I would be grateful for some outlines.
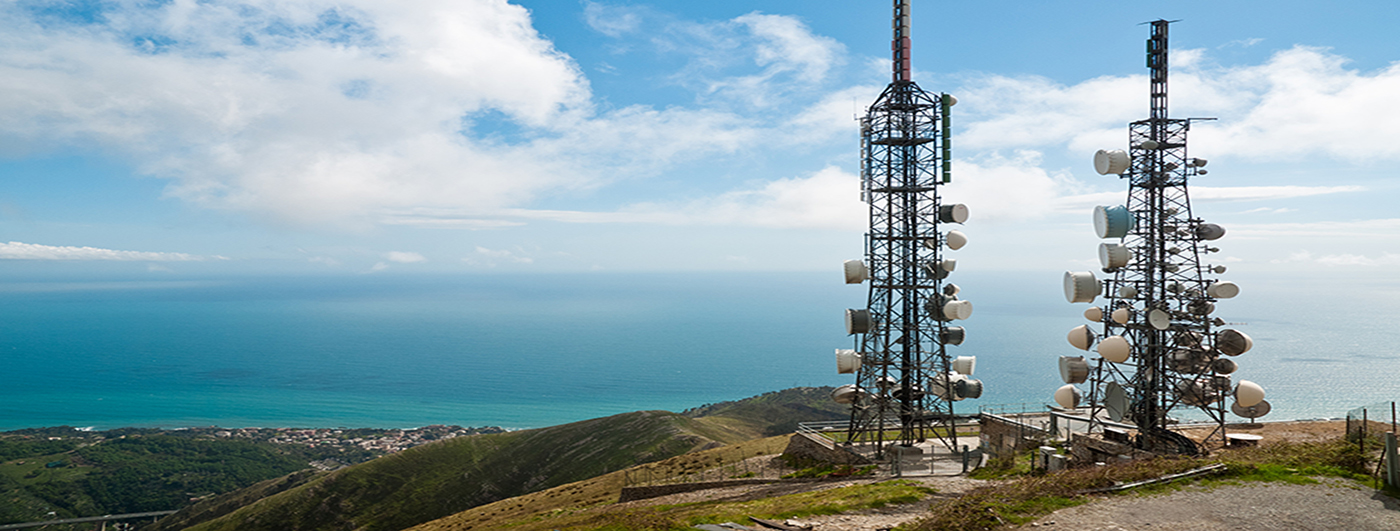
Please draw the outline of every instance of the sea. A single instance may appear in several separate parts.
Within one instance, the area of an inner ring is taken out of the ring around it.
[[[302,276],[268,275],[155,280],[135,278],[20,278],[0,284],[0,430],[62,425],[98,429],[122,427],[360,427],[405,428],[437,424],[533,428],[640,410],[676,411],[792,387],[852,384],[854,376],[837,374],[834,349],[855,347],[843,327],[843,311],[865,306],[867,285],[845,285],[838,272],[720,272]],[[1260,274],[1243,282],[1241,296],[1218,304],[1217,314],[1254,338],[1255,349],[1239,357],[1236,377],[1264,385],[1273,408],[1268,420],[1342,417],[1348,409],[1400,399],[1400,359],[1396,324],[1400,319],[1400,280]],[[1064,302],[1059,272],[959,272],[960,296],[974,303],[965,342],[949,353],[977,356],[976,377],[986,385],[982,399],[957,402],[955,410],[1042,408],[1060,385],[1057,357],[1080,353],[1065,341],[1068,330],[1082,323],[1085,305]]]

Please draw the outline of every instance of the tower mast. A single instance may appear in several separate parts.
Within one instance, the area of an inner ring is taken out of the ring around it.
[[[870,282],[866,308],[847,310],[847,332],[855,336],[855,350],[838,351],[838,367],[844,372],[856,372],[856,384],[839,387],[832,397],[852,406],[848,440],[857,444],[874,444],[876,457],[882,457],[889,442],[909,447],[933,435],[950,448],[956,445],[953,402],[982,395],[982,382],[969,378],[976,362],[971,356],[951,360],[946,347],[963,343],[964,329],[949,323],[971,316],[971,303],[958,298],[959,287],[945,281],[957,262],[944,256],[944,249],[959,250],[967,240],[960,231],[942,231],[967,219],[968,209],[962,204],[942,205],[938,186],[951,182],[950,108],[957,102],[950,94],[928,94],[911,79],[911,0],[893,0],[892,80],[861,120],[862,170],[862,199],[870,205],[865,260],[846,262],[847,283]]]

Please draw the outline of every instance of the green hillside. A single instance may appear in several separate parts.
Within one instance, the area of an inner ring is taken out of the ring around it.
[[[551,488],[702,449],[753,439],[794,426],[798,421],[844,418],[844,412],[826,406],[830,389],[808,388],[771,393],[750,399],[702,407],[682,414],[660,411],[637,412],[539,429],[456,438],[418,447],[318,477],[304,484],[272,495],[225,515],[190,528],[199,530],[265,529],[292,530],[334,529],[399,530],[485,504]],[[172,517],[172,522],[193,522],[186,511]]]

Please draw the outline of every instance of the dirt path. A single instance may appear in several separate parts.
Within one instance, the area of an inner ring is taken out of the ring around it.
[[[1087,531],[1107,531],[1156,529],[1213,531],[1222,530],[1400,530],[1400,502],[1365,486],[1350,481],[1329,479],[1314,485],[1297,485],[1277,483],[1253,483],[1215,488],[1193,487],[1160,496],[1118,496],[1055,512],[1034,522],[1013,529],[1069,529]]]

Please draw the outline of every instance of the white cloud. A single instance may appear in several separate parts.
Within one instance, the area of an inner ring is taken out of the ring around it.
[[[1374,242],[1384,239],[1394,239],[1400,235],[1400,218],[1343,221],[1326,221],[1287,223],[1238,224],[1228,228],[1232,236],[1256,239],[1287,237],[1321,237],[1337,240],[1356,237],[1360,237],[1362,241]]]
[[[1326,266],[1347,267],[1368,267],[1400,265],[1400,254],[1387,252],[1383,252],[1374,258],[1364,255],[1347,253],[1326,255],[1316,255],[1308,250],[1291,253],[1287,258],[1271,260],[1273,264],[1300,263],[1313,263]]]
[[[834,167],[827,167],[808,177],[780,179],[763,184],[760,188],[732,191],[713,197],[682,203],[642,203],[627,208],[620,214],[639,220],[676,224],[717,225],[739,225],[778,228],[813,228],[859,230],[867,224],[866,205],[860,201],[859,177]]]
[[[594,30],[612,37],[619,37],[625,34],[634,32],[642,22],[643,16],[636,7],[609,5],[596,2],[584,1],[584,12],[585,22]]]
[[[474,264],[479,264],[494,267],[499,262],[507,262],[521,264],[530,264],[534,262],[533,258],[523,255],[523,249],[510,250],[502,249],[492,249],[478,246],[475,248],[476,256],[462,258],[463,262]]]
[[[145,172],[172,179],[168,194],[209,206],[269,213],[278,218],[307,222],[358,216],[385,207],[442,204],[480,206],[514,202],[571,179],[523,149],[467,139],[458,132],[488,109],[527,127],[545,130],[576,122],[569,115],[589,112],[587,84],[574,64],[535,32],[525,9],[497,0],[420,2],[412,8],[367,0],[350,2],[310,1],[264,1],[252,6],[220,1],[141,7],[131,4],[104,4],[106,25],[37,24],[20,4],[0,6],[0,114],[0,142],[10,146],[99,145],[130,155]]]
[[[1190,195],[1193,203],[1204,202],[1225,202],[1266,201],[1342,193],[1348,193],[1364,191],[1364,186],[1289,186],[1253,186],[1229,187],[1190,186]],[[1063,211],[1082,211],[1097,205],[1122,204],[1126,197],[1126,191],[1120,192],[1102,192],[1078,195],[1061,198],[1057,203],[1057,209]],[[1277,209],[1265,207],[1248,211],[1252,212],[1263,211],[1286,212],[1290,209]]]
[[[427,260],[423,255],[413,252],[392,251],[384,254],[383,258],[391,262],[400,263],[412,263],[423,262]]]
[[[1207,67],[1204,50],[1176,50],[1171,82],[1173,116],[1218,116],[1219,122],[1201,122],[1192,128],[1193,145],[1209,146],[1209,152],[1234,157],[1295,160],[1312,156],[1334,157],[1349,163],[1400,159],[1400,144],[1390,140],[1400,136],[1400,106],[1392,104],[1393,94],[1400,92],[1400,63],[1369,73],[1346,68],[1347,59],[1322,49],[1298,46],[1276,53],[1264,64],[1235,67]],[[965,115],[965,130],[958,135],[960,147],[976,149],[1023,148],[1066,144],[1073,151],[1091,153],[1096,149],[1122,147],[1126,138],[1124,123],[1143,118],[1147,110],[1143,97],[1148,84],[1145,76],[1105,76],[1066,86],[1041,77],[982,75],[965,79],[958,95],[963,103],[955,109]]]
[[[207,257],[182,253],[114,250],[90,247],[56,246],[15,242],[0,243],[0,259],[11,260],[22,260],[131,261],[172,262],[187,261],[224,260],[228,259],[220,256]]]
[[[1022,149],[1009,158],[994,153],[983,157],[967,160],[955,159],[953,165],[953,181],[941,193],[944,203],[964,203],[970,209],[970,223],[990,222],[999,223],[1036,219],[1052,213],[1058,205],[1056,199],[1082,191],[1085,185],[1062,173],[1052,174],[1041,167],[1041,152]]]

